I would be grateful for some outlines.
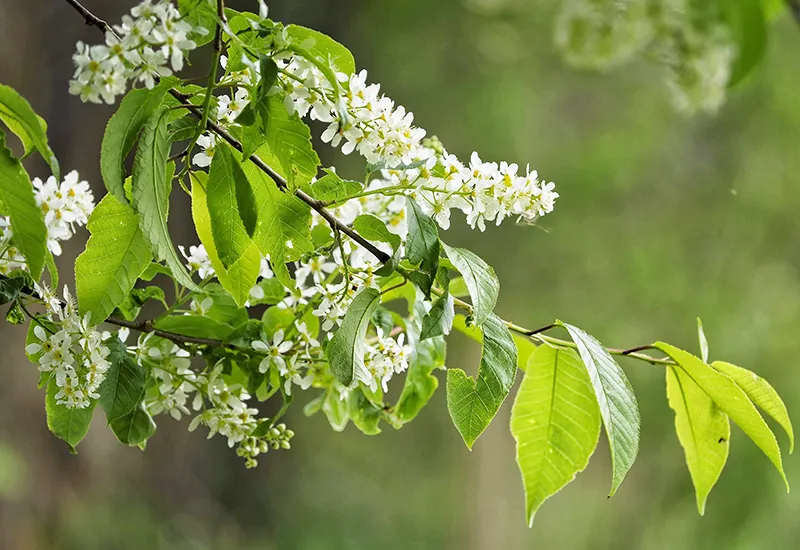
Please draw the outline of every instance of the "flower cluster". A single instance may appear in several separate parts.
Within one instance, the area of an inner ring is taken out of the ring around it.
[[[698,8],[683,0],[565,0],[556,26],[555,41],[567,60],[576,66],[605,69],[617,66],[639,54],[664,66],[667,73],[667,85],[677,110],[689,113],[698,111],[715,112],[723,102],[737,52],[727,26],[716,20],[711,12],[704,13],[702,29],[692,11]]]
[[[70,84],[70,93],[80,96],[82,101],[113,104],[117,96],[124,93],[129,79],[133,79],[144,84],[148,88],[152,88],[159,77],[167,76],[182,69],[186,52],[196,48],[196,43],[188,38],[192,33],[206,33],[205,29],[195,28],[180,19],[180,14],[175,6],[167,0],[144,0],[128,14],[123,16],[121,24],[106,32],[105,45],[89,45],[79,42],[73,58],[76,69]]]
[[[60,255],[62,251],[60,242],[68,240],[74,235],[76,226],[84,226],[88,221],[88,217],[94,208],[94,198],[88,183],[80,180],[77,171],[71,171],[60,184],[51,175],[44,183],[38,178],[32,178],[35,200],[42,210],[47,230],[47,247],[53,255]],[[6,274],[15,269],[27,269],[25,260],[14,245],[10,221],[7,217],[0,216],[0,266],[0,273]]]
[[[394,375],[405,371],[408,367],[408,363],[411,356],[411,347],[404,344],[404,334],[400,334],[396,340],[388,335],[384,335],[382,330],[378,328],[376,337],[373,342],[367,342],[366,353],[364,360],[365,372],[355,372],[357,378],[374,392],[378,389],[379,383],[384,392],[388,391],[388,383]]]
[[[182,245],[178,247],[181,253],[187,261],[187,269],[192,273],[197,273],[201,280],[207,280],[214,277],[216,274],[208,254],[204,246],[201,244],[196,246],[190,246],[187,254],[186,248]],[[271,279],[274,275],[270,267],[268,258],[262,258],[259,275],[260,279]],[[261,300],[264,296],[264,291],[262,287],[257,284],[250,289],[250,296],[255,300]]]
[[[98,391],[110,366],[108,359],[110,351],[104,342],[110,337],[110,333],[97,331],[89,323],[88,317],[80,318],[73,300],[65,286],[62,302],[47,287],[36,287],[38,294],[44,299],[47,310],[46,317],[48,321],[32,321],[36,324],[33,331],[36,340],[26,347],[26,352],[39,366],[39,371],[53,378],[59,390],[55,396],[56,402],[70,408],[84,408],[90,406],[90,400],[99,398]]]

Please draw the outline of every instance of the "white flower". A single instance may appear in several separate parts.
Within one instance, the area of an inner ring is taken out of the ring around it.
[[[333,262],[327,261],[325,256],[316,256],[311,258],[308,262],[303,264],[296,270],[295,275],[298,284],[302,285],[306,283],[306,279],[311,275],[314,283],[321,283],[326,277],[337,269],[337,264]]]
[[[212,160],[217,139],[215,135],[207,132],[198,137],[197,144],[201,149],[201,151],[194,155],[192,160],[195,165],[202,168],[210,166]]]
[[[197,246],[190,246],[188,255],[184,246],[178,245],[179,250],[187,262],[186,266],[189,271],[193,273],[197,273],[201,280],[205,280],[216,275],[207,252],[204,246],[201,244]]]
[[[266,373],[270,366],[274,364],[279,370],[287,368],[283,355],[289,351],[293,346],[293,342],[284,340],[284,330],[277,330],[273,335],[271,345],[259,340],[252,341],[252,346],[256,351],[267,354],[261,362],[259,366],[259,372]]]
[[[292,356],[288,363],[279,368],[279,373],[285,377],[284,390],[288,396],[291,394],[291,390],[292,384],[299,386],[303,390],[308,389],[313,382],[314,378],[313,372],[309,372],[307,364],[298,360],[297,356]]]

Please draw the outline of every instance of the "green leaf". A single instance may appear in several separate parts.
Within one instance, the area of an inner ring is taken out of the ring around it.
[[[578,354],[574,350],[556,349],[544,345],[539,347],[532,357],[514,402],[511,415],[511,432],[516,442],[517,463],[522,475],[526,498],[526,515],[530,527],[535,514],[544,501],[558,492],[586,467],[597,445],[600,432],[600,414],[591,382]]]
[[[309,206],[294,195],[280,191],[273,180],[249,161],[244,164],[244,171],[253,189],[258,215],[258,220],[253,239],[263,255],[269,256],[271,265],[279,281],[288,288],[293,288],[295,284],[286,266],[286,262],[299,260],[301,256],[314,250],[310,232],[311,214]]]
[[[367,373],[364,361],[366,332],[373,313],[380,302],[380,293],[375,289],[366,287],[356,295],[343,319],[342,324],[328,344],[325,350],[332,372],[338,381],[347,387],[353,382],[354,378],[367,378]]]
[[[433,277],[437,270],[440,247],[437,223],[429,216],[425,215],[413,199],[406,198],[406,209],[408,232],[406,247],[406,254],[409,261],[413,264],[421,264],[423,269]]]
[[[361,182],[349,180],[344,180],[338,176],[335,172],[329,169],[323,169],[327,174],[310,185],[308,192],[315,199],[326,202],[335,202],[340,201],[357,194],[364,188]]]
[[[783,428],[790,440],[790,455],[794,450],[794,438],[793,429],[786,406],[775,389],[763,378],[751,371],[723,361],[715,361],[710,366],[731,378],[745,393],[753,403],[773,419]]]
[[[361,214],[353,221],[353,228],[363,237],[368,240],[389,243],[396,252],[401,243],[401,238],[397,235],[389,231],[384,222],[375,216],[370,214]]]
[[[157,110],[150,116],[144,127],[135,158],[133,172],[133,186],[134,206],[139,214],[139,220],[142,233],[149,244],[154,257],[158,260],[166,262],[176,280],[185,287],[194,291],[198,290],[174,248],[169,233],[167,221],[169,214],[169,199],[172,188],[172,179],[173,165],[168,168],[167,164],[170,148],[167,127],[167,121],[164,110]]]
[[[143,444],[155,432],[155,424],[144,408],[143,401],[146,389],[147,373],[128,353],[125,346],[117,337],[107,343],[110,350],[109,360],[111,365],[99,390],[100,397],[99,402],[106,414],[108,423],[118,440],[124,444],[134,446]]]
[[[220,144],[215,150],[206,187],[206,197],[215,248],[223,265],[227,269],[243,255],[252,242],[250,238],[255,228],[257,215],[253,193],[249,183],[240,165],[228,145]]]
[[[490,423],[510,390],[516,373],[517,355],[516,347],[510,333],[502,321],[491,313],[481,327],[483,332],[483,350],[477,380],[470,377],[461,369],[448,369],[447,374],[447,404],[453,422],[469,449]]]
[[[612,461],[612,484],[609,497],[613,495],[636,459],[638,451],[640,435],[640,418],[637,402],[630,383],[621,368],[599,341],[577,327],[557,321],[557,324],[567,329],[575,344],[589,374],[599,406],[609,443]]]
[[[767,24],[761,0],[719,0],[719,4],[722,10],[723,18],[729,27],[732,38],[736,45],[737,55],[734,60],[728,85],[732,87],[742,81],[762,59],[766,51],[767,31]]]
[[[266,103],[261,105],[262,112],[268,113],[269,123],[266,129],[266,143],[258,149],[257,154],[261,159],[274,168],[285,178],[291,191],[310,183],[316,175],[321,161],[312,146],[310,129],[299,117],[296,113],[290,115],[280,95],[274,95],[269,97]]]
[[[46,132],[46,124],[35,112],[29,103],[11,87],[0,84],[0,120],[6,122],[13,121],[9,128],[19,136],[28,154],[31,146],[35,148],[49,165],[52,173],[56,180],[60,181],[60,171],[58,162],[48,143]]]
[[[698,512],[703,516],[708,495],[717,481],[727,460],[729,450],[730,430],[729,418],[693,380],[683,369],[668,366],[666,376],[668,401],[675,414],[675,427],[678,438],[684,450],[687,464],[696,493]]]
[[[788,490],[788,482],[783,469],[780,449],[774,435],[744,391],[736,383],[733,379],[704,363],[700,359],[685,351],[663,342],[657,342],[652,346],[666,354],[676,362],[688,375],[717,405],[724,412],[747,434],[773,463],[785,482]]]
[[[473,309],[473,317],[476,324],[481,325],[494,309],[499,293],[499,282],[493,269],[479,257],[470,251],[462,248],[454,248],[442,243],[445,253],[450,261],[463,277],[471,296]]]
[[[214,37],[217,19],[216,8],[216,3],[212,0],[178,0],[178,8],[183,18],[182,20],[192,25],[194,29],[201,28],[206,30],[205,34],[195,32],[191,34],[192,40],[200,47],[212,41]]]
[[[100,155],[100,169],[107,190],[123,204],[128,203],[124,188],[124,161],[132,149],[145,122],[160,104],[168,88],[163,85],[158,85],[152,89],[142,88],[135,88],[128,92],[122,100],[117,110],[108,121],[103,138]]]
[[[45,406],[48,427],[55,436],[66,442],[71,452],[76,453],[75,448],[85,436],[90,426],[93,414],[97,401],[92,400],[87,408],[75,409],[68,408],[64,405],[57,404],[55,396],[59,393],[61,388],[58,387],[54,376],[51,376],[47,386]]]
[[[368,398],[364,395],[362,388],[356,388],[350,392],[347,400],[348,408],[348,414],[353,423],[360,431],[366,435],[376,435],[382,433],[379,424],[381,416],[381,410],[371,403]]]
[[[155,328],[166,331],[193,337],[202,338],[225,340],[229,337],[233,330],[232,326],[221,323],[209,317],[193,315],[176,315],[160,318],[155,324]]]
[[[433,337],[413,345],[414,351],[400,397],[394,409],[396,419],[401,425],[414,419],[431,398],[438,387],[438,379],[432,374],[434,370],[445,368],[446,343],[443,337]]]
[[[312,29],[293,24],[286,27],[286,32],[289,40],[301,46],[323,63],[329,63],[334,72],[341,72],[350,75],[355,73],[356,68],[353,56],[347,48],[330,37]]]
[[[346,427],[349,421],[348,402],[346,399],[341,399],[339,393],[332,388],[330,388],[326,395],[321,408],[333,430],[337,432],[342,432]]]
[[[164,291],[159,287],[151,285],[141,289],[135,288],[131,290],[127,296],[117,307],[115,311],[127,320],[134,320],[139,314],[144,304],[150,300],[158,300],[166,309],[169,307],[166,301]]]
[[[422,327],[419,340],[423,341],[429,338],[449,334],[452,328],[455,314],[453,297],[449,293],[445,292],[433,305],[431,309],[425,316],[422,321]]]
[[[76,288],[80,315],[90,313],[93,324],[97,324],[105,320],[126,298],[135,285],[138,278],[151,262],[152,258],[148,245],[141,232],[138,216],[131,208],[117,199],[114,195],[108,194],[100,202],[90,216],[88,226],[91,235],[87,243],[85,251],[77,258],[75,265]]]
[[[25,258],[30,272],[34,279],[38,280],[42,273],[47,252],[47,230],[41,208],[37,205],[30,179],[18,159],[12,156],[11,152],[6,146],[4,133],[0,130],[0,199],[9,215],[15,244]]]
[[[217,278],[222,286],[231,296],[239,307],[243,307],[250,297],[250,291],[257,281],[260,272],[261,262],[261,256],[255,243],[251,241],[245,253],[227,270],[217,255],[212,232],[205,191],[206,175],[201,172],[193,172],[191,177],[192,185],[192,214],[197,234],[205,248],[208,254]]]
[[[708,342],[704,331],[701,319],[698,316],[697,320],[698,338],[701,353],[701,357],[704,362],[708,362],[709,350]]]
[[[25,277],[4,277],[0,279],[0,306],[16,300],[19,295],[21,290],[25,288],[27,282]]]

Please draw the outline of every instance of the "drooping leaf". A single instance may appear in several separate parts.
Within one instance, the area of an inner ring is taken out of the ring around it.
[[[732,67],[728,85],[732,87],[744,79],[762,59],[766,50],[767,32],[767,22],[761,0],[719,0],[718,3],[721,8],[723,18],[730,30],[731,37],[736,45],[737,54]]]
[[[557,321],[558,324],[566,328],[574,342],[588,372],[596,396],[609,443],[612,461],[612,485],[609,496],[613,495],[637,457],[640,435],[640,418],[637,402],[630,383],[621,368],[599,341],[579,328]]]
[[[361,388],[356,388],[349,393],[348,400],[348,414],[353,423],[360,431],[366,435],[376,435],[382,433],[379,424],[381,416],[381,410],[369,401]]]
[[[142,406],[148,374],[128,353],[124,344],[115,337],[107,343],[110,350],[109,361],[111,365],[99,390],[100,397],[99,402],[106,414],[108,424],[120,442],[130,446],[141,445],[155,432],[155,424]]]
[[[481,325],[494,309],[499,293],[499,282],[493,268],[486,264],[480,257],[468,250],[460,248],[455,248],[442,243],[445,253],[450,261],[463,277],[471,296],[473,309],[473,317],[476,324]]]
[[[384,221],[371,214],[362,214],[355,219],[353,223],[353,227],[360,235],[368,240],[388,243],[392,246],[393,250],[397,250],[401,243],[401,238],[397,235],[389,231]]]
[[[794,437],[792,424],[785,404],[775,389],[763,378],[751,371],[723,361],[715,361],[710,366],[731,378],[745,393],[750,400],[758,407],[777,422],[785,430],[790,442],[790,455],[794,450]]]
[[[0,280],[0,306],[16,300],[20,293],[27,285],[27,281],[25,277],[2,277]]]
[[[452,328],[455,314],[453,297],[449,293],[445,292],[433,305],[428,313],[423,317],[420,338],[421,341],[430,338],[443,335],[448,335]]]
[[[263,255],[269,256],[272,268],[279,281],[288,288],[293,288],[295,284],[286,266],[286,262],[298,260],[301,256],[314,250],[310,232],[311,215],[309,206],[294,195],[281,192],[271,178],[256,167],[251,161],[244,163],[244,171],[252,187],[255,196],[258,221],[253,236],[253,240]]]
[[[698,316],[697,320],[698,336],[699,347],[700,345],[701,358],[704,362],[708,362],[709,352],[709,347],[707,339],[704,331],[702,321]]]
[[[25,258],[32,276],[36,281],[41,276],[47,251],[47,230],[41,208],[37,205],[30,179],[18,159],[12,156],[11,152],[6,146],[4,133],[0,130],[0,200],[10,218],[15,244]]]
[[[450,368],[447,372],[447,404],[453,422],[469,449],[490,423],[510,390],[516,373],[517,357],[516,347],[510,333],[502,321],[491,313],[481,326],[483,333],[483,350],[477,380],[467,375],[463,370]]]
[[[216,3],[212,0],[178,0],[177,4],[184,21],[190,24],[195,29],[203,29],[205,32],[194,32],[191,37],[198,47],[206,44],[212,41],[214,37],[217,22]]]
[[[321,409],[327,418],[332,429],[337,432],[342,432],[346,427],[350,419],[348,409],[348,403],[347,399],[342,399],[337,391],[333,389],[329,389],[322,404]]]
[[[600,431],[600,414],[591,382],[578,354],[572,350],[555,349],[543,344],[532,356],[512,408],[511,432],[516,441],[517,462],[522,475],[526,498],[526,513],[528,524],[532,525],[535,513],[544,501],[559,491],[586,467],[597,445]]]
[[[678,365],[716,404],[725,413],[748,435],[772,462],[782,477],[788,488],[788,483],[783,469],[780,449],[774,435],[744,391],[736,383],[733,379],[709,366],[690,353],[663,342],[657,342],[652,346],[666,354],[675,361]]]
[[[356,66],[353,56],[347,48],[330,37],[318,31],[293,24],[286,27],[286,32],[288,39],[301,46],[323,63],[329,63],[334,72],[341,72],[349,76],[355,73]]]
[[[147,120],[160,104],[167,90],[166,85],[158,85],[152,89],[142,88],[135,88],[128,92],[122,100],[116,112],[111,116],[106,127],[101,147],[100,158],[101,174],[107,190],[123,204],[127,204],[128,200],[124,188],[124,172],[123,163],[132,149],[141,130]]]
[[[35,112],[29,103],[11,87],[0,84],[0,120],[11,123],[8,128],[19,136],[27,153],[33,146],[48,164],[55,179],[60,181],[60,171],[59,164],[48,143],[46,132],[47,127],[43,120]]]
[[[257,214],[255,207],[255,197],[248,181],[241,167],[230,148],[224,144],[220,144],[215,149],[206,187],[206,197],[215,248],[222,264],[227,269],[243,255],[252,242],[250,237],[255,229]]]
[[[413,346],[414,350],[402,391],[394,410],[396,419],[401,425],[414,419],[431,398],[438,387],[438,379],[432,374],[435,369],[444,369],[446,344],[443,337],[433,337],[417,343]]]
[[[205,187],[207,180],[206,174],[195,171],[192,175],[192,214],[197,234],[205,248],[214,269],[217,278],[222,286],[231,296],[239,307],[243,307],[250,297],[250,291],[256,283],[261,267],[261,255],[255,242],[251,241],[245,252],[229,269],[225,268],[218,256],[214,242],[206,200]]]
[[[353,300],[340,326],[326,347],[325,352],[334,375],[343,385],[348,386],[353,382],[354,378],[365,379],[368,375],[364,362],[366,332],[372,315],[380,301],[380,293],[373,288],[365,287]]]
[[[77,259],[75,265],[76,288],[80,315],[90,313],[92,322],[96,324],[105,320],[126,298],[135,285],[138,278],[151,262],[152,258],[147,242],[142,235],[137,214],[128,206],[120,201],[112,194],[108,194],[100,202],[90,216],[88,226],[91,236],[88,241],[85,250]]]
[[[290,190],[293,191],[302,186],[309,184],[316,175],[320,162],[319,158],[312,145],[310,129],[299,117],[296,113],[290,115],[280,95],[269,96],[267,102],[261,107],[268,113],[269,123],[266,129],[266,142],[257,151],[257,156],[279,172],[286,180]]]
[[[158,260],[165,261],[177,281],[189,290],[197,290],[197,286],[192,280],[172,243],[169,233],[167,222],[169,214],[169,199],[172,188],[172,179],[173,165],[167,166],[170,149],[167,127],[168,120],[163,110],[157,110],[148,119],[144,127],[135,158],[133,173],[133,186],[134,208],[138,211],[141,230],[143,235],[148,242],[153,256]]]
[[[685,454],[687,465],[695,488],[698,511],[703,516],[708,495],[717,481],[725,465],[729,453],[730,425],[729,418],[697,384],[682,369],[668,366],[666,376],[668,401],[675,414],[675,426],[677,435]]]
[[[424,213],[413,199],[406,198],[406,213],[408,229],[406,248],[406,255],[411,264],[421,264],[422,269],[428,272],[432,279],[435,275],[438,264],[440,246],[438,234],[438,227],[435,221]]]
[[[48,427],[55,436],[65,441],[72,453],[76,453],[75,448],[85,436],[90,426],[93,414],[97,401],[91,400],[89,406],[81,409],[67,407],[57,403],[56,395],[61,391],[56,382],[55,376],[51,376],[47,385],[45,407]]]

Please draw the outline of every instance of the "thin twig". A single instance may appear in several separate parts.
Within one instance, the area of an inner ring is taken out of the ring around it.
[[[106,21],[96,16],[76,0],[66,0],[74,9],[83,16],[85,24],[90,26],[94,26],[104,33],[111,28]]]

